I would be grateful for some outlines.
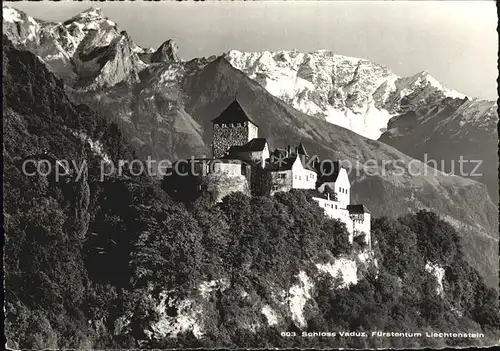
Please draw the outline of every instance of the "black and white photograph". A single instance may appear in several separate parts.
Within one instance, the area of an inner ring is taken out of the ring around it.
[[[67,1],[4,1],[2,6],[3,50],[3,300],[5,348],[11,350],[254,349],[426,349],[500,346],[499,257],[498,15],[496,1]]]

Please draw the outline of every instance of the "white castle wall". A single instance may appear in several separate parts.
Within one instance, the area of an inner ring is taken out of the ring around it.
[[[371,216],[369,213],[365,213],[362,215],[363,219],[362,221],[358,220],[352,220],[349,213],[348,209],[341,208],[340,202],[317,197],[313,197],[313,200],[317,201],[320,207],[324,209],[325,213],[328,217],[338,219],[345,223],[349,234],[349,242],[352,243],[355,235],[361,232],[365,234],[365,240],[369,248],[371,248]]]
[[[315,189],[317,174],[313,171],[304,168],[299,158],[294,161],[291,170],[271,172],[273,188],[272,188],[271,195],[279,191],[289,191],[292,189]]]
[[[354,221],[353,224],[353,230],[355,233],[358,232],[362,232],[366,234],[365,239],[366,242],[371,249],[371,234],[370,236],[371,228],[371,215],[368,213],[364,213],[363,216],[364,217],[362,222],[358,221]]]
[[[217,174],[224,174],[230,176],[237,176],[242,175],[242,164],[240,163],[230,163],[214,162],[212,170],[212,173]]]
[[[338,176],[336,181],[334,190],[337,194],[338,200],[342,208],[346,208],[350,203],[350,187],[351,187],[350,183],[346,169],[341,168]]]
[[[248,141],[249,141],[255,138],[258,138],[258,127],[252,123],[248,122]]]
[[[349,241],[352,245],[353,241],[354,228],[353,223],[349,216],[349,212],[346,208],[341,208],[340,202],[317,197],[313,197],[313,200],[317,201],[320,207],[324,209],[326,215],[331,218],[338,219],[344,223],[345,223],[349,234]]]
[[[302,163],[298,157],[292,166],[292,173],[293,177],[292,182],[292,188],[297,189],[315,189],[316,184],[316,180],[317,174],[313,171],[306,169],[302,166]]]
[[[265,164],[266,159],[269,159],[270,155],[268,144],[267,143],[262,151],[255,151],[245,152],[247,151],[239,152],[234,152],[234,155],[239,158],[243,160],[249,161],[253,161],[258,163],[263,167],[265,167],[266,163]]]
[[[242,173],[242,163],[233,163],[229,162],[225,163],[215,161],[211,166],[210,173],[205,178],[207,182],[208,190],[214,194],[216,202],[220,202],[226,196],[235,192],[241,192],[247,195],[251,195],[247,178]]]
[[[323,193],[326,187],[327,186],[334,190],[337,196],[338,203],[341,208],[346,208],[350,203],[350,190],[351,186],[346,169],[341,168],[338,176],[335,182],[326,182],[322,184],[318,187],[318,191]]]

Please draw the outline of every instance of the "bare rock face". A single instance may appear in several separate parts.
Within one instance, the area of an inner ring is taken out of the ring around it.
[[[288,51],[241,52],[236,50],[231,50],[224,56],[232,65],[260,84],[270,93],[300,111],[348,129],[370,139],[377,139],[386,131],[389,120],[401,113],[429,103],[439,103],[447,98],[464,99],[465,95],[459,93],[442,85],[428,73],[424,71],[409,77],[400,77],[391,72],[387,67],[368,60],[340,55],[326,50],[320,50],[308,53],[302,53],[294,50]]]
[[[138,56],[132,49],[132,41],[126,32],[121,32],[114,35],[108,45],[100,46],[93,46],[88,42],[92,43],[100,36],[100,32],[91,32],[84,40],[75,54],[74,60],[76,69],[79,75],[78,88],[93,88],[111,86],[124,81],[131,83],[138,81],[138,74],[144,65]]]
[[[81,177],[75,184],[75,208],[76,234],[79,238],[84,239],[87,233],[90,223],[91,216],[89,212],[90,196],[91,195],[89,182],[88,181],[88,171],[86,167],[82,168]],[[86,156],[84,152],[83,154],[84,158]]]
[[[39,56],[58,77],[62,78],[67,85],[94,89],[99,87],[112,86],[123,81],[132,82],[137,81],[138,73],[145,65],[137,55],[145,51],[133,42],[126,32],[120,31],[115,23],[104,16],[101,10],[93,7],[64,22],[60,23],[45,21],[33,18],[14,8],[3,7],[3,31],[17,48],[29,50]]]
[[[171,38],[162,44],[151,56],[151,63],[165,62],[176,61],[174,62],[180,61],[178,54],[178,46]]]
[[[234,49],[224,55],[229,63],[263,86],[269,93],[304,113],[346,128],[371,139],[377,139],[386,127],[387,123],[391,116],[390,112],[382,108],[377,107],[378,101],[374,95],[378,87],[388,81],[394,80],[398,78],[385,66],[363,59],[338,55],[330,51],[322,50],[309,53],[303,53],[296,51],[287,51],[241,52]]]
[[[176,59],[176,45],[169,40],[155,52],[155,63],[149,65],[145,57],[152,54],[134,44],[128,36],[92,10],[62,24],[35,22],[49,29],[53,40],[28,39],[28,30],[15,31],[24,18],[4,11],[4,22],[11,21],[7,35],[21,45],[42,40],[44,44],[24,47],[40,57],[62,79],[48,53],[62,47],[75,67],[77,85],[64,79],[72,100],[91,106],[116,123],[134,147],[139,158],[172,159],[209,156],[212,136],[212,121],[236,98],[259,126],[261,135],[267,137],[273,148],[302,141],[310,153],[325,159],[349,160],[353,166],[352,182],[354,201],[366,204],[375,216],[382,215],[398,216],[417,209],[430,208],[477,229],[473,234],[462,232],[465,239],[472,237],[478,242],[465,242],[465,251],[472,257],[476,257],[480,247],[494,248],[497,238],[498,214],[485,186],[474,180],[439,173],[425,175],[422,163],[417,163],[420,174],[408,177],[396,174],[390,169],[379,169],[380,176],[365,177],[363,168],[358,174],[356,165],[371,159],[394,162],[406,169],[416,166],[409,150],[416,145],[422,145],[416,158],[428,151],[430,158],[450,160],[455,154],[437,154],[436,150],[450,149],[471,151],[466,158],[483,160],[481,153],[498,140],[494,132],[498,116],[492,103],[472,100],[443,86],[424,71],[406,79],[396,76],[385,67],[363,59],[346,57],[323,51],[306,54],[294,51],[251,53],[232,51],[223,57],[182,61]],[[491,275],[491,265],[483,262],[471,262],[484,276]],[[495,188],[496,163],[492,160],[488,179]],[[55,97],[53,102],[45,102],[38,107],[43,108],[58,101]],[[418,136],[418,142],[408,142],[410,136]],[[382,142],[369,139],[377,139],[387,130]],[[62,38],[74,39],[74,46]],[[62,25],[61,35],[54,31]],[[440,135],[434,141],[428,135]]]
[[[3,7],[3,24],[2,22],[3,29],[3,33],[8,36],[11,41],[15,44],[31,44],[29,43],[39,44],[40,24],[25,13],[16,9],[8,7]]]

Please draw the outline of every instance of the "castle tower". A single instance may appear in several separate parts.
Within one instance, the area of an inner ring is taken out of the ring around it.
[[[220,158],[233,146],[240,146],[244,145],[253,139],[258,137],[258,126],[245,112],[236,99],[216,118],[212,120],[213,126],[212,152],[214,158]]]

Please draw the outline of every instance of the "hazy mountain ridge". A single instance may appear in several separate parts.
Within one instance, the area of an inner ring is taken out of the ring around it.
[[[96,30],[90,30],[79,43],[74,53],[83,53],[83,70],[72,71],[90,73],[71,80],[66,79],[68,93],[76,101],[88,104],[118,124],[140,156],[172,160],[182,157],[210,155],[211,121],[236,97],[244,108],[259,124],[261,136],[268,137],[272,147],[282,147],[289,143],[302,141],[310,153],[329,159],[349,160],[360,173],[352,172],[353,200],[367,204],[375,216],[385,215],[396,216],[421,208],[430,208],[450,217],[468,229],[460,232],[465,238],[473,233],[478,240],[467,243],[466,254],[476,268],[488,279],[496,281],[496,262],[482,261],[477,257],[478,247],[490,250],[488,257],[496,257],[497,213],[482,184],[462,178],[438,173],[434,175],[397,175],[390,169],[382,176],[368,176],[356,163],[372,159],[397,163],[407,169],[412,158],[383,143],[365,138],[349,130],[332,124],[321,118],[312,118],[271,95],[263,86],[222,57],[181,61],[173,55],[163,55],[161,62],[147,63],[145,56],[153,52],[138,48],[125,32],[105,23]],[[333,60],[347,63],[337,71],[341,100],[331,99],[341,107],[346,104],[355,109],[369,101],[371,92],[378,97],[378,106],[390,104],[394,110],[402,107],[399,91],[408,91],[408,81],[399,81],[384,67],[366,61],[335,56]],[[425,90],[425,99],[433,99],[441,94],[435,83],[424,74],[410,81],[412,87],[417,85]],[[107,21],[98,11],[90,10],[65,23],[84,23],[77,26],[94,27],[93,20],[103,24]],[[300,72],[301,77],[329,85],[327,76],[314,76],[314,57]],[[364,84],[374,69],[379,76],[376,84]],[[319,55],[328,61],[333,54],[321,51]],[[437,89],[438,94],[427,94],[429,85]],[[175,45],[170,42],[166,51],[173,54]],[[422,90],[417,89],[413,93],[420,98]],[[17,37],[17,45],[27,46]],[[395,79],[395,84],[389,84],[388,78]],[[40,51],[27,47],[40,56]],[[95,13],[97,18],[87,22]],[[296,52],[296,58],[305,56]],[[423,171],[423,164],[416,166]],[[376,168],[381,172],[380,163]]]
[[[440,104],[447,98],[458,99],[463,102],[460,114],[464,113],[464,122],[469,114],[467,101],[472,100],[482,105],[490,102],[471,98],[444,86],[425,71],[409,77],[398,77],[385,66],[364,59],[338,55],[326,49],[304,54],[294,50],[288,51],[243,52],[231,50],[223,56],[235,67],[265,87],[267,91],[299,110],[309,115],[318,117],[372,139],[377,139],[387,130],[389,119],[392,127],[400,114],[415,110],[423,105]],[[87,87],[112,86],[122,81],[137,82],[137,75],[147,64],[170,61],[181,62],[177,52],[177,45],[171,40],[165,41],[157,50],[141,48],[133,42],[125,31],[120,31],[117,25],[106,17],[99,8],[91,8],[62,23],[49,22],[37,20],[13,8],[6,7],[4,13],[4,30],[14,43],[36,52],[61,77],[83,77],[82,85]],[[491,117],[485,116],[485,123],[496,122],[498,118],[495,112]]]
[[[458,100],[448,98],[435,104],[423,105],[402,113],[393,119],[389,121],[387,132],[383,133],[379,140],[398,149],[406,154],[423,161],[428,160],[435,160],[440,170],[461,174],[460,166],[463,170],[463,176],[487,184],[490,196],[494,202],[498,202],[498,157],[497,153],[498,141],[497,125],[498,121],[498,108],[496,102],[481,100]],[[465,161],[460,165],[461,160]]]
[[[248,197],[240,193],[231,194],[218,206],[200,199],[187,210],[185,205],[174,202],[147,177],[116,176],[100,181],[98,169],[103,153],[115,161],[134,157],[116,127],[85,106],[73,104],[65,95],[63,83],[52,74],[34,54],[14,49],[7,41],[3,48],[5,159],[5,306],[7,347],[18,349],[117,349],[191,347],[256,347],[271,348],[326,347],[365,348],[379,346],[445,346],[450,340],[427,338],[340,338],[292,338],[279,336],[282,331],[359,331],[404,329],[433,331],[448,330],[453,327],[484,333],[486,337],[460,340],[460,345],[488,345],[497,341],[499,315],[495,305],[497,294],[485,286],[477,272],[464,261],[456,231],[433,213],[424,211],[397,219],[375,219],[373,227],[374,252],[365,252],[361,243],[349,244],[346,228],[341,222],[327,218],[316,202],[298,189],[270,197]],[[21,160],[35,155],[63,160],[88,160],[89,169],[81,178],[55,182],[52,174],[29,176],[21,172]],[[213,74],[225,69],[241,74],[224,61],[219,61]],[[95,142],[104,146],[94,153]]]
[[[117,87],[95,95],[82,93],[74,96],[80,101],[99,107],[100,111],[116,120],[142,149],[144,154],[169,159],[184,157],[210,155],[210,144],[211,122],[236,96],[239,102],[259,125],[261,135],[268,137],[272,147],[284,147],[287,143],[302,141],[310,154],[316,154],[323,158],[347,160],[353,164],[359,175],[353,170],[350,177],[353,184],[353,200],[367,204],[375,216],[386,215],[395,216],[420,208],[435,209],[456,219],[463,229],[468,224],[467,229],[461,232],[465,237],[474,236],[469,257],[488,279],[496,280],[496,261],[483,264],[477,260],[477,247],[493,251],[486,257],[496,257],[496,215],[495,206],[488,197],[486,188],[483,184],[455,176],[447,176],[439,172],[435,175],[398,176],[389,168],[384,176],[366,176],[365,172],[356,162],[362,163],[370,159],[378,160],[379,164],[376,168],[381,172],[380,161],[394,162],[407,169],[411,158],[391,147],[380,142],[367,139],[349,130],[306,115],[290,107],[271,95],[261,86],[230,65],[224,58],[207,63],[195,61],[191,63],[195,70],[182,70],[178,64],[170,63],[155,68],[160,74],[151,76],[143,81],[133,97],[130,92],[124,93]],[[411,169],[419,169],[424,175],[423,164]],[[122,116],[133,116],[133,120]],[[488,233],[484,237],[479,233]]]
[[[457,173],[460,156],[469,160],[482,160],[481,176],[468,176],[472,169],[470,164],[464,174],[455,173],[487,184],[493,201],[498,201],[497,161],[496,150],[498,142],[497,128],[498,114],[496,102],[472,98],[444,86],[425,70],[409,77],[398,77],[385,66],[362,59],[337,55],[329,51],[322,50],[305,54],[296,51],[260,52],[241,52],[233,50],[224,55],[231,64],[265,87],[267,91],[304,113],[321,118],[372,139],[378,139],[419,160],[434,159],[447,165],[439,170],[450,171],[451,162],[455,163]]]
[[[122,81],[138,81],[138,72],[143,69],[145,65],[139,57],[140,53],[148,52],[148,50],[140,48],[131,41],[127,33],[119,30],[116,24],[104,16],[99,8],[91,8],[62,23],[50,22],[35,19],[16,9],[8,7],[3,7],[3,31],[17,47],[28,49],[36,54],[60,77],[64,79],[65,83],[91,89],[103,86],[111,86]]]
[[[478,225],[473,234],[461,231],[462,241],[450,226],[430,213],[413,214],[401,219],[378,219],[373,227],[378,264],[367,255],[355,255],[360,248],[355,247],[350,258],[338,256],[346,247],[347,232],[336,221],[328,220],[314,201],[295,191],[268,198],[251,198],[232,193],[221,206],[211,207],[201,201],[191,211],[173,202],[146,177],[113,177],[104,182],[98,180],[98,163],[89,164],[89,174],[77,182],[53,182],[50,176],[29,177],[21,173],[21,160],[47,150],[60,159],[98,161],[106,154],[115,162],[135,157],[115,126],[84,105],[75,105],[65,94],[65,89],[96,106],[127,129],[128,140],[140,142],[157,153],[188,155],[198,152],[187,137],[199,138],[201,148],[209,137],[209,122],[237,95],[275,145],[306,138],[306,149],[321,156],[365,160],[371,158],[402,161],[406,165],[412,159],[391,147],[303,114],[277,99],[224,60],[193,60],[183,65],[170,62],[153,65],[139,74],[140,83],[127,82],[88,90],[69,89],[30,52],[17,50],[5,40],[3,45],[5,198],[5,302],[7,348],[21,349],[108,349],[221,347],[304,348],[443,347],[457,340],[426,338],[281,338],[281,331],[364,330],[468,330],[486,333],[485,339],[459,339],[460,346],[487,345],[497,342],[499,316],[495,304],[498,295],[486,288],[477,273],[462,258],[459,242],[485,276],[494,265],[481,260],[492,257],[496,242],[490,236],[492,207],[481,184],[457,177],[366,177],[355,178],[358,189],[352,191],[370,201],[370,210],[384,214],[406,213],[399,200],[411,210],[426,200],[432,208]],[[171,146],[151,137],[156,129],[165,127],[164,137],[178,138]],[[448,274],[440,278],[426,269],[430,261]],[[344,283],[333,277],[342,272]],[[93,142],[104,146],[93,151]]]
[[[421,72],[409,77],[399,77],[391,72],[387,67],[364,59],[337,55],[330,51],[320,50],[309,53],[300,53],[296,51],[258,52],[242,52],[233,50],[225,55],[229,62],[265,87],[270,93],[288,103],[302,112],[325,119],[330,122],[350,129],[366,137],[377,139],[386,128],[388,120],[404,110],[411,108],[413,104],[420,104],[431,97],[436,101],[448,97],[464,99],[465,95],[445,87],[426,72]]]

